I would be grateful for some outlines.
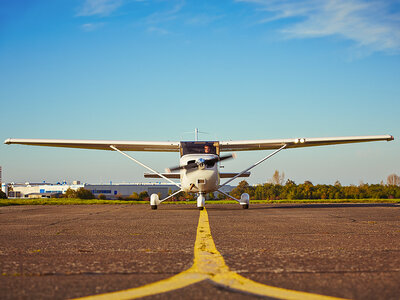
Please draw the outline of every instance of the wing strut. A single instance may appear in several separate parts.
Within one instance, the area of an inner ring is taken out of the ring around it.
[[[166,177],[160,173],[145,165],[139,161],[125,153],[114,146],[115,145],[110,145],[110,149],[111,148],[116,151],[120,153],[133,161],[147,169],[168,181],[169,182],[175,185],[180,188],[182,187],[177,183]]]
[[[241,201],[232,196],[227,193],[224,192],[219,189],[216,191],[224,195],[229,198],[230,198],[238,202],[239,204],[240,202]]]
[[[181,189],[177,191],[163,199],[159,201],[160,203],[169,199],[183,191],[182,189]]]
[[[241,175],[260,164],[269,158],[276,154],[282,150],[287,147],[287,144],[284,144],[283,146],[272,153],[268,155],[248,168],[239,173],[235,176],[230,179],[223,184],[219,186],[219,189],[232,181]]]

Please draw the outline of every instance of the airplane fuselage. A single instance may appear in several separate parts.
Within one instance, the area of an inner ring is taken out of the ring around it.
[[[218,169],[218,164],[216,163],[211,166],[208,166],[204,164],[201,164],[202,159],[207,160],[212,159],[218,157],[218,155],[212,154],[188,154],[180,157],[180,165],[186,165],[191,162],[198,162],[199,164],[198,168],[190,169],[188,170],[184,169],[180,170],[180,175],[181,187],[185,192],[196,193],[207,193],[216,191],[219,188],[220,180]]]

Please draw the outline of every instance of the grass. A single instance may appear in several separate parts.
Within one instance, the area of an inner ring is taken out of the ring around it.
[[[85,205],[108,204],[144,204],[149,205],[149,201],[113,200],[108,200],[88,199],[90,200],[80,199],[46,198],[39,198],[37,199],[0,199],[0,206],[32,205]],[[322,199],[316,199],[293,200],[286,199],[282,200],[251,200],[250,204],[261,203],[267,204],[280,203],[306,203],[310,204],[323,203],[400,203],[400,199]],[[210,200],[205,203],[214,204],[235,204],[238,202],[231,200]],[[196,201],[166,201],[165,204],[196,204]]]

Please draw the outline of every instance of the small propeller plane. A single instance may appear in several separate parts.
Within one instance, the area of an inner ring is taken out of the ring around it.
[[[47,139],[6,139],[4,144],[18,144],[40,146],[62,147],[104,150],[112,150],[120,153],[150,171],[144,174],[144,178],[162,178],[177,186],[179,190],[163,199],[159,199],[158,194],[152,194],[150,198],[151,209],[156,209],[159,204],[183,191],[197,194],[197,206],[201,211],[205,205],[205,194],[216,191],[236,201],[246,210],[249,206],[249,194],[242,193],[240,200],[222,191],[222,187],[239,177],[249,177],[252,169],[284,149],[328,145],[378,141],[391,141],[395,139],[390,135],[364,136],[338,137],[308,138],[274,139],[227,141],[198,141],[196,136],[195,141],[176,141],[172,142],[154,141],[125,141],[103,140],[69,140]],[[179,166],[169,168],[166,173],[159,173],[123,151],[180,152]],[[227,159],[234,158],[236,154],[220,155],[221,152],[247,151],[253,150],[274,150],[274,151],[244,170],[237,173],[224,173],[219,171],[218,163]],[[230,178],[221,185],[220,178]],[[171,179],[181,179],[179,184]]]

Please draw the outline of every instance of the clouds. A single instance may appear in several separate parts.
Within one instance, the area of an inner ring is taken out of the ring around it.
[[[176,19],[178,13],[181,11],[185,4],[185,2],[181,0],[177,1],[171,1],[172,5],[173,4],[172,8],[168,8],[165,10],[159,10],[153,13],[146,18],[146,22],[155,24],[156,23],[162,23],[171,21]]]
[[[257,5],[257,10],[265,12],[266,17],[258,22],[265,23],[287,20],[280,31],[286,38],[313,38],[331,36],[338,36],[354,42],[356,46],[371,52],[380,51],[392,53],[398,53],[400,49],[400,11],[395,11],[393,3],[386,1],[342,0],[321,1],[317,0],[294,1],[290,0],[283,1],[267,0],[237,0],[237,2],[243,2]]]
[[[161,24],[167,23],[176,20],[179,13],[185,4],[185,0],[162,1],[134,0],[84,0],[78,10],[77,17],[85,18],[90,20],[97,19],[110,19],[110,17],[115,17],[117,11],[121,15],[136,15],[132,19],[132,23],[136,22],[137,23],[145,26],[147,32],[165,35],[172,33],[168,30],[161,27]],[[107,23],[92,22],[88,22],[80,26],[82,30],[87,32],[96,30],[104,26]],[[137,17],[136,11],[146,11],[147,15],[140,15],[139,19]],[[147,6],[147,10],[142,9]],[[113,20],[119,20],[117,18]],[[125,12],[122,8],[126,10]]]
[[[123,0],[85,0],[83,4],[80,8],[77,14],[77,16],[95,16],[93,15],[105,16],[109,15],[117,9],[123,4]]]
[[[86,24],[82,24],[81,27],[82,30],[88,32],[96,30],[104,26],[104,23],[84,23]]]
[[[181,29],[185,26],[198,26],[214,28],[212,24],[223,18],[235,24],[240,24],[249,17],[248,10],[245,9],[239,12],[240,8],[239,3],[243,6],[250,7],[253,19],[255,11],[257,16],[257,23],[266,25],[274,23],[274,27],[281,36],[286,39],[304,39],[324,37],[338,37],[344,40],[352,42],[356,50],[368,54],[375,52],[400,53],[400,14],[398,1],[348,0],[233,0],[231,5],[215,2],[211,5],[205,4],[200,5],[182,0],[163,1],[158,0],[83,0],[76,16],[90,18],[107,18],[119,11],[125,14],[132,14],[132,21],[144,27],[145,32],[166,35]],[[103,26],[94,24],[97,23],[90,19],[81,28],[86,31],[92,31]]]

